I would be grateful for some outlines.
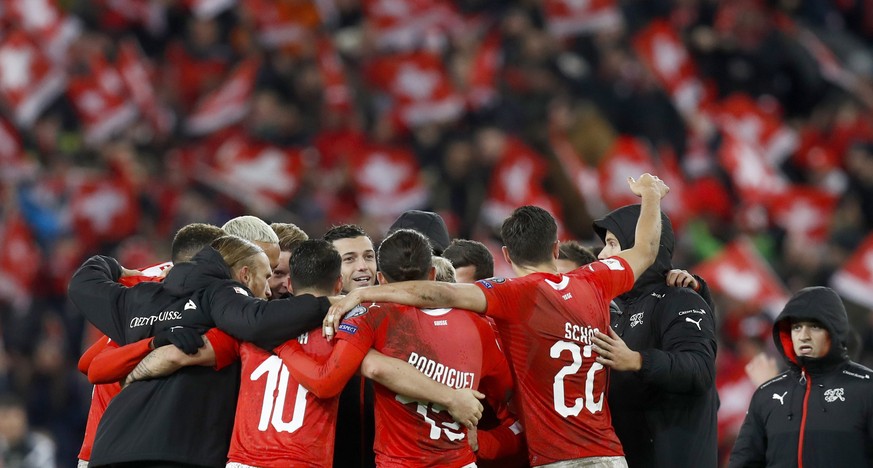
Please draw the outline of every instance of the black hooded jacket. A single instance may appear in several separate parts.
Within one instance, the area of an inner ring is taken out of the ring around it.
[[[629,467],[715,467],[717,463],[717,419],[718,397],[715,386],[715,363],[716,349],[715,318],[709,304],[693,289],[666,286],[666,274],[672,267],[674,236],[669,219],[662,213],[662,231],[659,250],[655,263],[638,278],[632,290],[615,299],[622,313],[612,315],[612,327],[631,349],[642,355],[642,369],[636,372],[611,371],[608,398],[614,428],[622,443]],[[614,234],[624,250],[633,246],[636,226],[640,211],[639,205],[621,207],[593,223],[596,231],[603,240],[608,230]]]
[[[749,409],[730,457],[729,467],[737,467],[873,467],[873,371],[850,361],[847,352],[849,326],[845,309],[839,297],[833,290],[823,287],[810,287],[800,291],[792,297],[774,323],[773,336],[776,347],[786,360],[788,370],[760,386],[753,396]],[[827,329],[831,340],[830,352],[819,358],[796,356],[791,339],[791,322],[799,320],[817,321]]]
[[[94,255],[74,274],[69,287],[69,298],[88,320],[119,345],[136,342],[170,326],[187,326],[203,331],[216,326],[240,340],[255,342],[268,349],[304,332],[319,326],[329,304],[328,300],[307,295],[267,302],[253,297],[251,292],[240,283],[231,279],[231,273],[215,249],[207,247],[195,256],[191,262],[175,265],[163,283],[141,283],[129,289],[118,284],[121,268],[115,259]],[[135,382],[128,386],[111,401],[99,424],[91,456],[91,466],[132,461],[164,461],[186,463],[201,466],[224,466],[231,436],[241,369],[237,363],[217,371],[209,367],[186,367],[167,377]]]

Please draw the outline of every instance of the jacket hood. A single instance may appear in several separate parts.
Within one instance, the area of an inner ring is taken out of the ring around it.
[[[837,364],[848,361],[847,343],[849,334],[849,325],[846,311],[841,299],[833,289],[818,286],[805,288],[793,295],[776,319],[773,328],[773,335],[775,346],[783,356],[790,366],[796,366],[812,370],[829,368]],[[795,355],[791,338],[791,322],[803,319],[819,321],[827,330],[831,340],[831,346],[827,355],[819,358],[809,358]]]
[[[211,247],[207,246],[195,255],[190,262],[178,263],[171,269],[163,283],[165,290],[175,296],[185,296],[205,287],[217,280],[229,280],[233,277],[231,271],[219,253]]]
[[[624,298],[635,298],[656,287],[664,284],[667,272],[672,269],[672,257],[675,241],[672,225],[667,215],[661,212],[662,228],[659,248],[655,262],[636,281],[632,290],[622,296]],[[594,221],[593,228],[601,240],[605,242],[606,231],[610,231],[615,235],[623,251],[634,246],[635,240],[635,232],[637,223],[641,210],[640,204],[621,207]]]

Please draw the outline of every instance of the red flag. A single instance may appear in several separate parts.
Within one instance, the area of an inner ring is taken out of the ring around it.
[[[16,180],[27,175],[34,174],[37,169],[36,165],[26,159],[24,150],[21,145],[21,140],[15,127],[5,119],[0,116],[0,182]]]
[[[696,67],[687,51],[678,34],[665,20],[655,20],[633,38],[633,45],[641,59],[657,78],[667,91],[679,111],[685,115],[690,115],[695,113],[705,99],[705,90],[699,79]]]
[[[588,0],[584,1],[572,0],[544,0],[543,8],[549,32],[554,36],[561,39],[581,34],[588,34],[608,30],[615,30],[623,26],[623,20],[621,12],[614,0]]]
[[[64,73],[51,62],[45,54],[37,48],[23,32],[14,29],[0,45],[0,95],[13,110],[18,124],[24,127],[30,127],[45,107],[63,91],[66,81]]]
[[[787,183],[784,177],[772,163],[766,159],[758,149],[742,140],[728,133],[724,137],[720,152],[720,158],[722,165],[730,176],[736,190],[744,202],[750,205],[763,204],[768,204],[772,198],[784,192],[787,187]]]
[[[24,300],[32,293],[35,280],[41,264],[41,253],[28,226],[18,214],[12,213],[0,226],[0,299],[5,299],[14,302]]]
[[[376,44],[380,49],[403,50],[409,50],[422,42],[426,35],[446,27],[454,21],[456,14],[451,3],[441,0],[363,0],[364,16],[371,25],[376,35]]]
[[[501,44],[502,37],[496,29],[488,34],[479,46],[474,55],[467,84],[466,96],[468,104],[475,109],[480,109],[491,103],[497,96],[496,84],[502,61]]]
[[[265,46],[273,48],[299,48],[305,46],[322,22],[321,15],[316,1],[305,0],[247,0],[240,5],[254,20],[259,42]]]
[[[768,112],[764,110],[762,106],[746,94],[734,93],[720,103],[720,109],[715,118],[720,128],[747,143],[759,148],[770,163],[779,164],[792,154],[797,147],[799,142],[796,132],[784,124],[779,113],[774,111]]]
[[[389,93],[396,101],[394,111],[401,121],[412,127],[428,123],[450,122],[460,116],[464,109],[464,101],[456,92],[440,57],[427,52],[414,52],[410,53],[382,57],[372,62],[369,72],[371,83]]]
[[[58,6],[56,0],[6,0],[7,13],[12,24],[15,24],[34,38],[52,59],[58,62],[63,62],[70,44],[81,32],[81,24],[77,18],[66,15]]]
[[[773,220],[790,234],[806,242],[821,243],[826,241],[831,220],[831,215],[836,207],[839,198],[834,194],[814,187],[793,185],[783,193],[775,197],[770,208]]]
[[[139,221],[139,206],[135,191],[124,184],[111,180],[93,177],[75,186],[72,193],[71,212],[74,227],[77,233],[84,243],[92,246],[100,242],[105,242],[117,241],[131,235],[136,231]]]
[[[285,149],[249,140],[236,134],[222,142],[214,154],[214,158],[209,167],[211,173],[210,178],[226,188],[225,192],[245,203],[264,204],[283,204],[291,200],[299,190],[304,169],[302,151],[295,149]]]
[[[632,136],[620,136],[615,141],[607,156],[601,162],[598,169],[602,197],[608,208],[613,209],[626,205],[640,203],[640,199],[630,191],[627,180],[628,176],[636,178],[645,172],[657,174],[651,153],[647,145]]]
[[[259,67],[257,60],[251,59],[240,64],[221,87],[201,99],[185,124],[190,135],[204,135],[231,125],[241,120],[249,110],[250,102],[254,87],[256,75]]]
[[[873,271],[873,234],[870,234],[852,254],[839,271],[832,277],[831,286],[843,296],[866,307],[873,308]]]
[[[127,90],[121,76],[115,68],[102,57],[97,56],[91,60],[89,73],[76,76],[72,78],[68,90],[68,94],[84,124],[86,131],[86,141],[93,144],[99,144],[126,127],[133,122],[137,115],[136,108],[127,98]]]
[[[174,118],[171,112],[158,101],[152,81],[146,67],[145,59],[142,55],[138,46],[135,41],[126,41],[121,44],[118,53],[118,68],[125,85],[133,100],[145,116],[149,119],[154,130],[160,134],[167,134],[171,129]]]
[[[428,192],[420,177],[420,168],[414,155],[406,148],[371,145],[360,149],[352,160],[350,169],[361,209],[366,214],[384,218],[395,218],[405,210],[422,208],[428,202]]]
[[[692,270],[707,281],[712,290],[726,295],[737,301],[757,309],[767,311],[774,318],[789,299],[785,287],[767,263],[748,239],[740,238],[730,243],[718,254],[702,262]]]
[[[353,103],[353,96],[351,88],[349,87],[342,62],[329,37],[323,37],[318,44],[318,64],[322,78],[325,104],[331,109],[340,110],[351,110]]]

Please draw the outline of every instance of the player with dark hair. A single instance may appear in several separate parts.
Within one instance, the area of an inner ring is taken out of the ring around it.
[[[631,190],[642,199],[642,209],[636,229],[637,244],[616,256],[595,262],[567,274],[558,274],[554,262],[558,253],[557,226],[551,215],[540,208],[529,206],[518,208],[502,224],[503,254],[518,277],[514,279],[498,278],[480,281],[474,285],[415,281],[355,290],[333,306],[325,319],[325,331],[330,332],[339,316],[363,301],[388,301],[424,307],[458,307],[486,314],[493,318],[504,341],[515,379],[521,418],[527,437],[530,464],[534,466],[554,464],[611,467],[626,466],[621,445],[612,428],[605,396],[607,373],[594,352],[592,338],[599,331],[609,329],[609,300],[632,288],[635,279],[652,264],[657,255],[661,229],[660,200],[670,190],[661,180],[644,173],[639,180],[628,179]]]
[[[371,347],[386,354],[408,362],[432,379],[454,388],[481,389],[495,400],[494,404],[500,407],[500,400],[507,398],[512,384],[507,363],[499,349],[493,330],[485,320],[465,311],[451,309],[425,310],[393,304],[373,304],[369,308],[359,307],[349,315],[339,328],[340,339],[326,363],[317,363],[305,356],[299,346],[293,342],[278,351],[296,379],[316,394],[327,396],[335,395],[356,370]],[[377,466],[399,467],[442,466],[450,467],[473,466],[475,457],[465,438],[465,430],[446,413],[445,408],[376,385],[376,426],[384,429],[377,432],[375,444]],[[427,279],[432,281],[436,272],[431,262],[432,249],[426,238],[416,231],[401,229],[388,236],[380,245],[378,258],[380,283],[388,283]]]
[[[291,255],[295,248],[310,237],[304,231],[294,224],[290,223],[272,223],[270,226],[276,234],[279,240],[278,243],[280,252],[277,266],[273,268],[271,277],[269,281],[272,298],[279,298],[286,297],[291,294],[289,272]]]
[[[559,242],[559,250],[558,257],[556,261],[556,265],[559,273],[566,273],[597,260],[596,256],[589,248],[574,240]]]
[[[454,239],[443,252],[443,257],[449,260],[455,268],[456,272],[456,281],[460,283],[471,283],[481,279],[491,278],[494,274],[494,259],[487,247],[480,242],[472,240],[462,239]]]

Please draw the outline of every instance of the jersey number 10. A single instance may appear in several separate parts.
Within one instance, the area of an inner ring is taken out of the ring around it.
[[[265,373],[267,376],[263,403],[258,427],[259,431],[266,431],[271,423],[276,432],[284,432],[293,433],[303,425],[306,402],[306,397],[308,390],[301,385],[297,386],[295,403],[291,420],[286,422],[282,420],[288,391],[289,371],[278,356],[273,355],[267,359],[252,372],[249,380],[258,381]]]
[[[573,362],[563,367],[555,376],[553,385],[554,405],[555,410],[563,417],[576,416],[582,411],[583,407],[593,414],[602,410],[603,404],[603,394],[601,390],[599,399],[595,401],[594,394],[595,373],[605,367],[597,362],[593,362],[587,373],[585,383],[585,398],[580,397],[575,399],[573,406],[566,406],[564,376],[576,374],[582,366],[583,358],[592,358],[592,345],[585,345],[581,352],[578,344],[566,341],[557,341],[550,349],[550,357],[558,360],[565,351],[569,352]]]

